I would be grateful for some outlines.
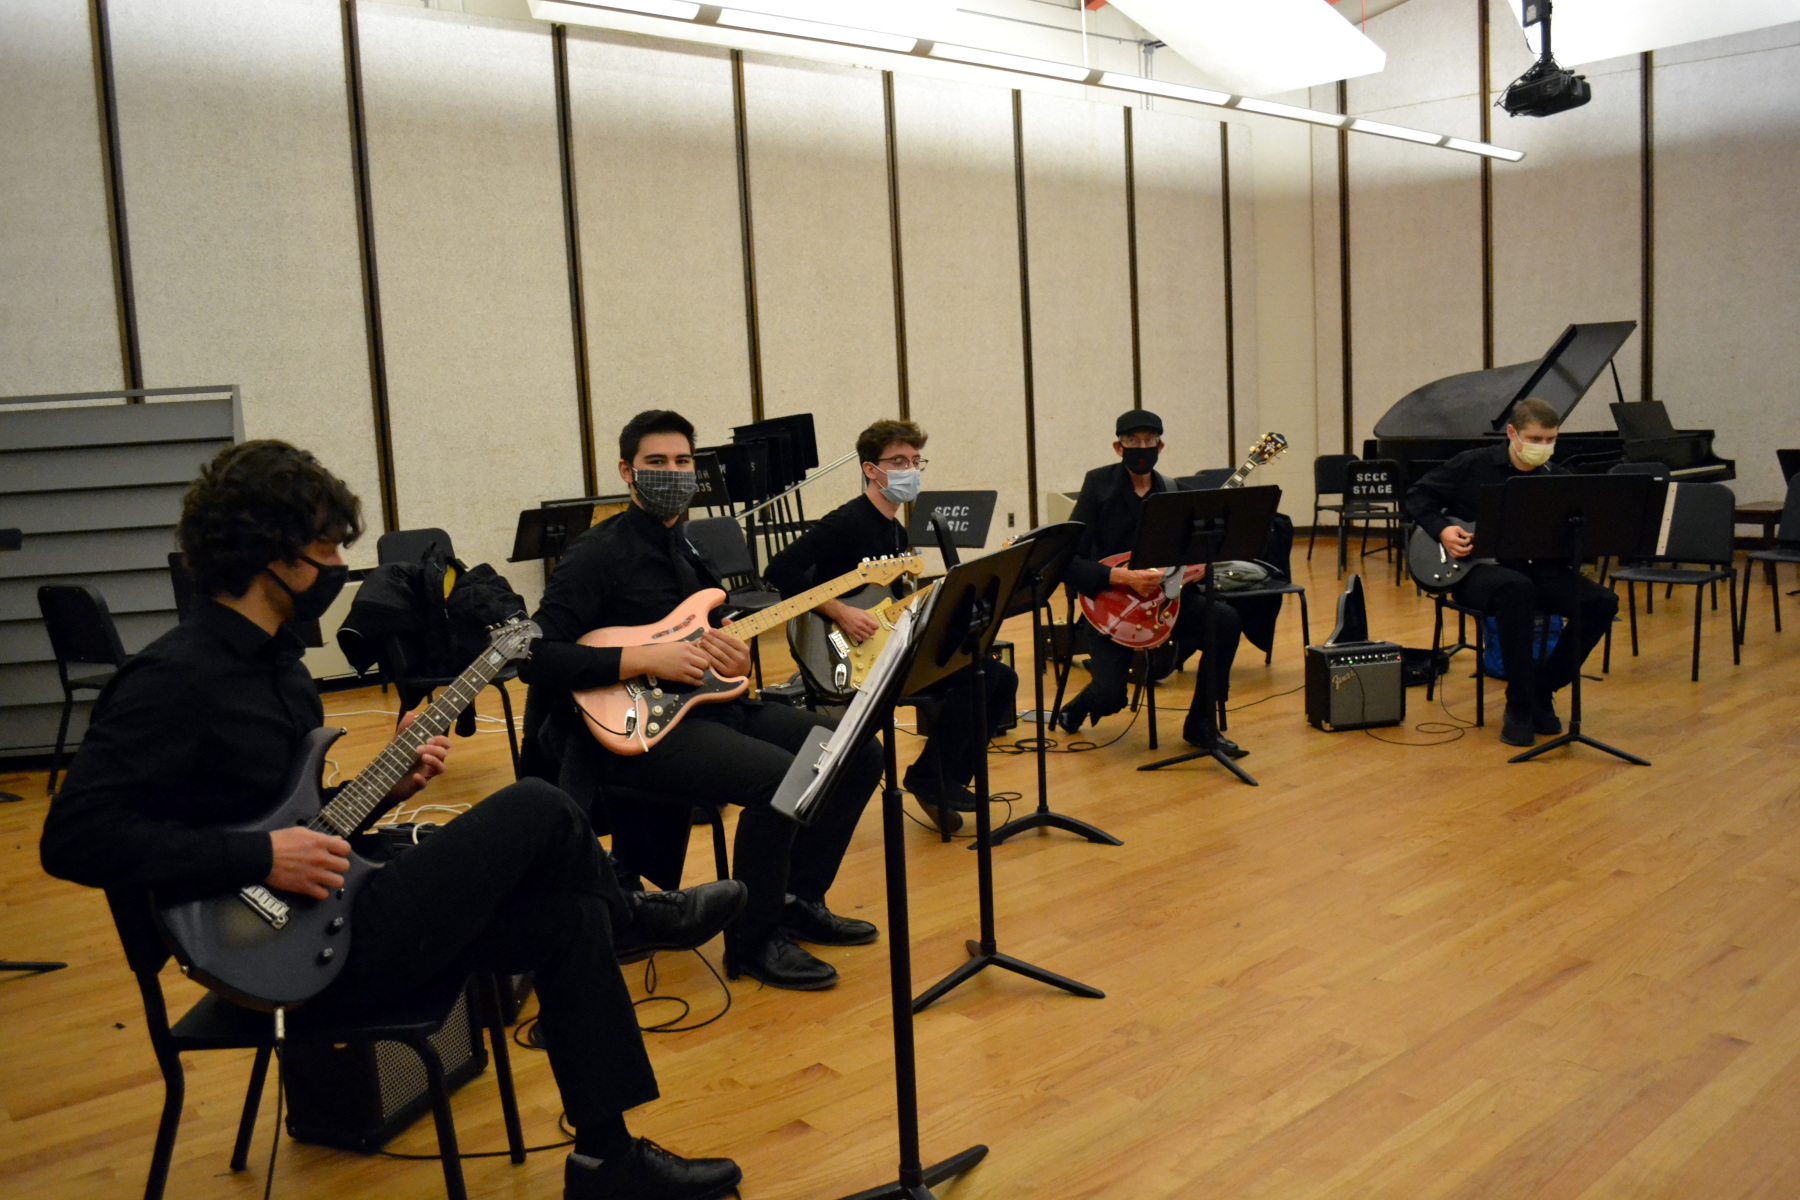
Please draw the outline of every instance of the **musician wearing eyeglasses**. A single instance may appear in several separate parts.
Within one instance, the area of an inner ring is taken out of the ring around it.
[[[879,420],[863,431],[856,444],[864,484],[862,493],[834,510],[770,561],[764,579],[786,597],[851,571],[864,559],[897,554],[907,549],[908,532],[897,516],[901,507],[917,498],[928,462],[923,455],[928,435],[911,420]],[[961,812],[973,812],[976,800],[970,785],[988,741],[973,725],[973,697],[966,681],[949,685],[925,746],[904,777],[904,787],[915,795],[934,824],[942,819],[952,833],[962,826]],[[844,636],[860,644],[877,635],[882,625],[869,611],[840,597],[815,608],[816,617],[834,623]],[[1013,709],[1018,677],[997,659],[985,666],[988,683],[987,712],[997,722]],[[895,596],[907,585],[897,580],[892,589]]]
[[[1093,598],[1109,587],[1126,587],[1145,597],[1152,596],[1163,584],[1164,571],[1103,564],[1100,559],[1130,552],[1135,546],[1146,498],[1174,489],[1170,480],[1155,470],[1164,443],[1161,417],[1147,410],[1130,410],[1117,417],[1112,448],[1119,461],[1087,472],[1071,518],[1086,525],[1063,579],[1084,595]],[[1212,671],[1212,695],[1222,703],[1229,691],[1229,675],[1243,629],[1238,610],[1221,599],[1210,605],[1214,646],[1202,647],[1208,608],[1200,585],[1191,583],[1181,591],[1179,614],[1166,646],[1173,645],[1173,655],[1160,649],[1151,655],[1152,673],[1170,671],[1200,649],[1199,671]],[[1065,733],[1076,734],[1085,720],[1096,722],[1125,708],[1133,650],[1084,625],[1092,677],[1088,686],[1064,707],[1058,722]],[[1210,748],[1211,734],[1198,707],[1204,703],[1204,689],[1196,685],[1183,736],[1192,745]],[[1222,735],[1216,735],[1216,745],[1234,759],[1248,753]]]

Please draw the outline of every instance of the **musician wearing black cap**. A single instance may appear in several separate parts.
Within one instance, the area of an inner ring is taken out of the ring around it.
[[[1163,444],[1161,418],[1146,410],[1130,410],[1117,418],[1113,448],[1120,461],[1088,472],[1071,518],[1086,525],[1063,579],[1085,596],[1094,597],[1109,586],[1124,586],[1148,596],[1161,586],[1163,571],[1104,565],[1099,559],[1134,549],[1146,497],[1175,489],[1168,478],[1154,470]],[[1215,645],[1209,650],[1201,646],[1206,620],[1206,602],[1199,584],[1190,584],[1182,593],[1180,611],[1170,642],[1175,646],[1173,658],[1153,654],[1153,668],[1168,669],[1202,649],[1198,671],[1213,671],[1213,695],[1222,701],[1228,693],[1230,671],[1243,627],[1236,609],[1222,601],[1214,601],[1211,614]],[[1063,709],[1059,722],[1065,733],[1077,733],[1084,719],[1095,721],[1125,708],[1133,651],[1089,627],[1085,630],[1092,682]],[[1183,734],[1191,744],[1202,745],[1203,717],[1194,707],[1202,702],[1202,690],[1197,685]],[[1216,744],[1232,757],[1248,753],[1221,735]]]

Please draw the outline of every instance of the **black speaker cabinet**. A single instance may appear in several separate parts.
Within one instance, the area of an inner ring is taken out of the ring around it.
[[[1336,731],[1399,725],[1406,715],[1401,646],[1384,642],[1358,642],[1341,645],[1308,646],[1305,661],[1306,709],[1308,722],[1318,729]]]
[[[288,1105],[287,1132],[295,1140],[372,1154],[431,1108],[425,1066],[413,1049],[400,1042],[380,1041],[347,1044],[295,1043],[283,1052]],[[487,1051],[478,1028],[471,1021],[470,994],[466,988],[442,1028],[429,1039],[443,1062],[447,1085],[453,1091],[486,1069]]]

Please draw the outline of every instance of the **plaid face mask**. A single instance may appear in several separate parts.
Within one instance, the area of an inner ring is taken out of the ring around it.
[[[638,502],[645,511],[660,521],[667,521],[686,513],[698,488],[697,475],[691,471],[637,469],[634,478],[634,486]]]

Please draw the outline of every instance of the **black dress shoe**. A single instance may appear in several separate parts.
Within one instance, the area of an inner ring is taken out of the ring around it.
[[[572,1158],[566,1161],[564,1200],[718,1200],[732,1193],[742,1180],[742,1172],[735,1162],[726,1158],[682,1158],[646,1139],[638,1138],[626,1154],[591,1167]]]
[[[940,809],[934,805],[921,800],[921,807],[931,827],[941,833],[956,834],[964,825],[964,817],[954,808]]]
[[[1067,735],[1073,736],[1079,733],[1083,722],[1088,715],[1084,706],[1077,700],[1065,706],[1057,715],[1053,723],[1057,729]]]
[[[1508,704],[1504,710],[1500,740],[1504,744],[1523,747],[1529,747],[1535,744],[1535,737],[1532,711],[1528,708],[1521,708]]]
[[[946,778],[941,780],[934,770],[909,768],[903,779],[903,788],[918,798],[921,804],[929,808],[941,806],[962,812],[974,812],[977,806],[976,794],[966,785]]]
[[[631,918],[614,932],[615,952],[621,956],[659,950],[677,950],[698,947],[716,935],[743,909],[748,894],[744,884],[735,880],[724,880],[679,891],[625,893]]]
[[[769,986],[790,990],[817,990],[833,986],[839,979],[838,973],[834,968],[803,949],[786,933],[777,933],[757,947],[740,947],[737,956],[737,973],[756,979]]]
[[[1533,732],[1542,735],[1557,735],[1563,733],[1563,723],[1556,713],[1552,698],[1548,695],[1533,698],[1529,722]]]
[[[1245,757],[1250,753],[1222,734],[1213,733],[1214,745],[1228,757],[1235,760]],[[1190,745],[1203,750],[1210,749],[1205,740],[1206,734],[1198,730],[1184,729],[1183,739]]]
[[[841,917],[830,912],[824,903],[788,896],[780,922],[780,930],[796,940],[819,945],[861,945],[875,942],[879,931],[872,923],[858,919]]]

